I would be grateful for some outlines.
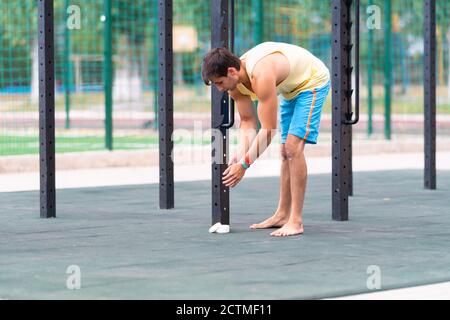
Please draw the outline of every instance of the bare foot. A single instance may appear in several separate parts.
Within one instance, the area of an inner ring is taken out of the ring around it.
[[[277,212],[273,215],[273,216],[267,219],[260,223],[250,225],[250,229],[257,229],[274,228],[278,228],[283,226],[287,223],[289,218],[287,214],[281,214]]]
[[[288,236],[299,235],[303,233],[304,232],[303,225],[302,223],[297,223],[289,222],[284,225],[284,226],[270,234],[271,236],[280,237],[284,237]]]

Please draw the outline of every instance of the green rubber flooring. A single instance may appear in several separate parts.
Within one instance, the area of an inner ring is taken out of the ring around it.
[[[0,299],[314,299],[375,291],[367,286],[375,276],[367,272],[371,265],[379,269],[381,289],[388,289],[450,280],[450,171],[438,171],[438,191],[423,190],[422,171],[408,171],[360,172],[354,174],[354,196],[350,200],[350,221],[343,222],[331,221],[331,175],[310,175],[304,209],[305,233],[301,236],[282,238],[269,237],[270,230],[249,230],[248,225],[264,219],[273,213],[278,203],[278,178],[244,179],[231,193],[231,233],[223,235],[207,233],[211,220],[211,194],[209,181],[176,183],[176,209],[166,211],[158,209],[158,185],[151,185],[61,190],[57,192],[57,219],[39,219],[39,192],[0,193]],[[66,270],[73,265],[80,267],[80,290],[68,290],[66,282],[71,275]]]

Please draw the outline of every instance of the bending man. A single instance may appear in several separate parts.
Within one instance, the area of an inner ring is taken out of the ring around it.
[[[261,155],[270,143],[277,128],[278,104],[278,95],[281,94],[279,105],[281,138],[281,159],[280,196],[277,210],[272,216],[260,223],[250,225],[251,229],[279,228],[270,234],[276,236],[288,236],[302,234],[304,230],[302,218],[302,214],[307,178],[307,167],[304,154],[305,144],[317,144],[322,107],[327,97],[330,86],[329,72],[324,63],[304,48],[291,44],[275,42],[264,42],[251,49],[239,58],[225,48],[217,48],[210,51],[204,58],[202,68],[202,77],[206,85],[214,84],[219,91],[227,91],[234,100],[241,118],[241,141],[237,154],[233,157],[224,173],[223,184],[230,187],[236,186],[252,163]],[[252,101],[259,101],[257,112],[255,115]],[[258,118],[262,126],[256,134]]]

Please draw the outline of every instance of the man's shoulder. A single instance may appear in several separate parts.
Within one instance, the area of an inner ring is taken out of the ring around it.
[[[275,63],[276,57],[272,54],[265,56],[258,61],[254,66],[252,74],[253,77],[258,77],[270,75],[273,75],[275,68]]]

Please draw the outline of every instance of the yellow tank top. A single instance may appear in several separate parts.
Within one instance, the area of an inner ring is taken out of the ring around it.
[[[246,72],[251,79],[254,67],[258,61],[268,55],[278,52],[282,53],[288,60],[290,64],[290,72],[286,79],[277,86],[277,94],[282,94],[285,99],[289,100],[294,98],[299,94],[304,91],[310,90],[321,87],[327,84],[330,79],[329,70],[322,61],[304,48],[290,44],[278,42],[265,42],[256,46],[248,51],[239,58],[246,61]],[[258,100],[256,94],[248,89],[241,83],[236,86],[242,94],[250,96],[253,101]]]

